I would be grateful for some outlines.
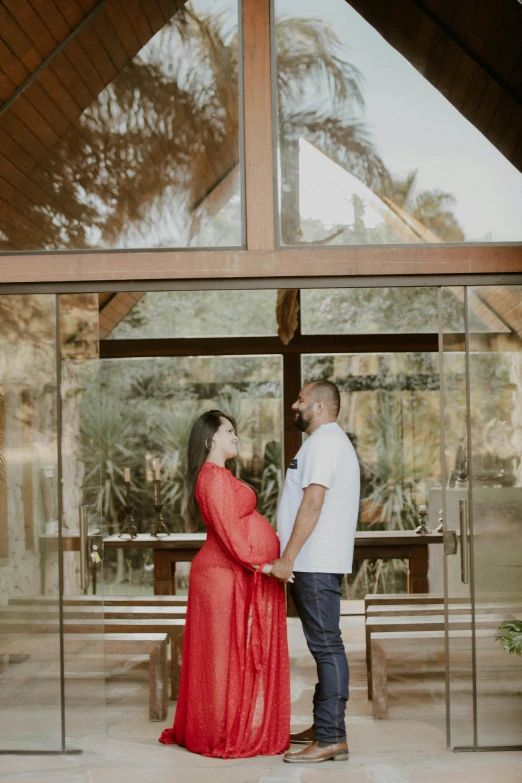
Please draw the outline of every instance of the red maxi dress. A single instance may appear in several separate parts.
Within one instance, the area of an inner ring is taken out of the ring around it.
[[[173,729],[162,732],[160,743],[184,745],[189,751],[211,757],[232,758],[282,754],[289,746],[290,712],[290,679],[284,589],[280,582],[251,568],[251,564],[265,564],[279,557],[279,541],[272,527],[255,509],[256,493],[227,470],[207,461],[202,467],[196,483],[196,497],[203,521],[207,528],[207,539],[191,566],[180,688]]]

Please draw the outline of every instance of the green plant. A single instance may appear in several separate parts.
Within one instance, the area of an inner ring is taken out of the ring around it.
[[[362,560],[358,569],[354,569],[353,574],[345,577],[345,584],[344,593],[349,599],[360,600],[367,594],[389,593],[404,592],[406,583],[407,573],[405,561],[397,559],[387,560],[378,559],[378,560]]]
[[[280,441],[270,441],[266,446],[265,450],[263,471],[261,481],[261,489],[259,499],[259,510],[271,523],[275,528],[277,516],[277,509],[282,489],[282,472],[281,468],[282,460],[282,449]]]
[[[83,455],[85,466],[85,476],[84,483],[86,499],[95,511],[101,527],[106,519],[115,534],[120,531],[120,516],[124,502],[124,467],[133,467],[137,439],[133,425],[125,415],[125,411],[119,401],[107,397],[101,405],[95,390],[84,396],[81,405],[81,428]],[[116,557],[117,567],[115,582],[121,582],[125,579],[123,550],[117,550]]]
[[[180,529],[184,529],[184,524],[186,504],[184,485],[187,466],[188,442],[192,425],[201,412],[202,406],[200,402],[194,400],[177,401],[170,410],[158,412],[158,423],[155,432],[155,439],[159,453],[163,454],[161,458],[162,474],[162,499],[165,505],[170,508],[178,522]]]
[[[367,431],[369,438],[374,440],[377,457],[376,462],[372,467],[372,488],[363,500],[367,500],[369,516],[375,516],[371,525],[382,524],[389,530],[414,528],[417,524],[417,510],[414,498],[415,490],[415,468],[419,476],[428,475],[427,463],[429,450],[420,443],[414,456],[404,442],[403,433],[403,401],[400,395],[387,392],[379,392],[379,405],[377,415],[369,418],[367,422]]]
[[[499,636],[502,648],[509,653],[514,653],[522,657],[522,621],[514,620],[504,621],[500,626],[500,630],[504,632]]]

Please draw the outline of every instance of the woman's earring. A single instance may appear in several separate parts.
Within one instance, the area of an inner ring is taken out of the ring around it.
[[[212,451],[216,448],[216,444],[213,438],[210,437],[206,439],[205,444],[206,447],[208,451]],[[210,445],[209,443],[210,440]]]

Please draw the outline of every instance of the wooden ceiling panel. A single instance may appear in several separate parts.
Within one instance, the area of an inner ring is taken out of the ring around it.
[[[129,0],[125,4],[125,9],[130,23],[142,47],[148,43],[152,36],[152,29],[148,21],[147,17],[143,12],[139,0]]]
[[[120,41],[129,59],[131,59],[140,49],[143,45],[139,39],[133,26],[129,18],[122,7],[120,1],[116,0],[107,6],[107,14],[114,30],[116,31]]]
[[[31,42],[20,23],[16,19],[3,4],[0,4],[0,25],[1,37],[13,54],[25,67],[29,72],[33,72],[42,63],[44,59],[38,50]],[[51,54],[51,48],[47,54]]]
[[[143,11],[148,20],[150,26],[152,30],[159,30],[168,20],[165,19],[157,0],[140,0],[140,4]]]

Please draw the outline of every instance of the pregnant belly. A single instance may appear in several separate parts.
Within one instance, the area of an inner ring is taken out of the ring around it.
[[[245,523],[248,531],[248,538],[249,542],[252,546],[256,564],[270,562],[279,557],[280,548],[279,544],[279,540],[276,533],[268,521],[260,514],[256,511],[252,511],[245,519]]]

